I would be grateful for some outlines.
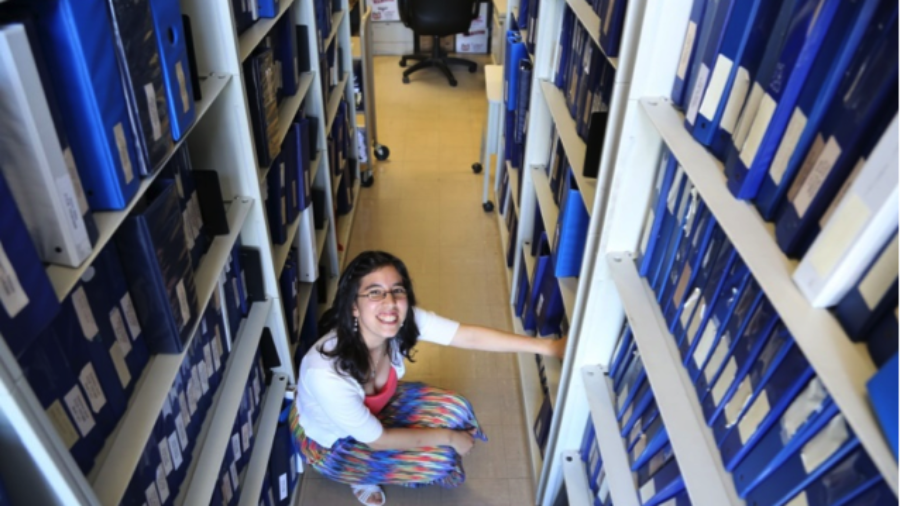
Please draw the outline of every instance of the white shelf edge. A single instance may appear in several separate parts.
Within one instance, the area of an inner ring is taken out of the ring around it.
[[[276,276],[280,276],[285,264],[290,251],[293,246],[294,240],[298,232],[302,213],[293,221],[293,222],[287,225],[287,236],[285,242],[282,244],[272,244],[273,258],[273,262],[275,269]]]
[[[559,210],[554,200],[549,181],[542,166],[537,166],[533,168],[532,177],[543,222],[549,237],[555,229],[558,219]]]
[[[339,260],[338,267],[342,270],[349,248],[349,244],[356,213],[359,206],[359,196],[361,185],[360,178],[355,178],[353,185],[352,193],[353,203],[349,213],[341,216],[334,216],[337,220],[337,231],[338,245],[344,249],[339,252]]]
[[[568,501],[569,506],[591,506],[594,504],[592,491],[588,482],[586,468],[584,464],[581,460],[578,451],[562,451],[563,466],[564,476]]]
[[[101,504],[119,504],[124,494],[147,441],[154,428],[156,420],[190,345],[190,340],[185,346],[185,351],[176,355],[154,355],[137,382],[126,412],[120,420],[114,431],[108,438],[96,460],[95,466],[89,474],[89,479]],[[198,298],[198,312],[202,314],[206,307],[216,286],[218,275],[222,271],[253,202],[250,198],[239,197],[234,200],[228,210],[229,235],[215,238],[195,275]],[[192,340],[199,325],[199,318],[189,334]]]
[[[849,339],[836,319],[825,309],[813,308],[792,281],[792,274],[796,263],[786,258],[775,242],[770,225],[765,223],[750,203],[736,200],[727,189],[722,164],[702,147],[683,127],[683,116],[664,98],[643,98],[639,100],[644,111],[681,164],[746,264],[831,395],[894,493],[898,494],[898,464],[883,436],[868,399],[866,383],[877,370],[863,344],[855,344]]]
[[[536,483],[539,478],[543,464],[543,458],[534,436],[532,428],[542,403],[543,395],[538,374],[537,365],[534,359],[534,354],[526,353],[516,353],[519,372],[523,405],[526,423],[525,430],[529,442],[528,449],[533,477]],[[517,333],[525,334],[519,323]],[[513,318],[514,322],[519,319]]]
[[[571,117],[563,94],[553,83],[540,79],[540,85],[555,125],[563,144],[566,155],[575,177],[588,214],[592,215],[595,194],[597,189],[597,179],[587,178],[582,174],[587,148],[585,141],[578,136],[575,122]]]
[[[573,11],[585,31],[589,33],[591,39],[607,60],[614,68],[618,69],[618,58],[611,58],[606,55],[599,41],[599,31],[601,24],[601,19],[598,14],[593,11],[590,3],[582,0],[566,0],[566,2]]]
[[[506,164],[506,169],[509,174],[509,185],[510,197],[514,206],[517,215],[519,215],[520,208],[518,191],[519,185],[519,180],[520,176],[519,172],[512,167],[511,163],[507,159]]]
[[[613,503],[619,506],[639,506],[638,496],[625,447],[619,431],[614,408],[612,391],[607,377],[598,365],[590,365],[582,368],[582,374],[591,418],[606,471]]]
[[[561,293],[565,310],[570,325],[573,320],[579,280],[577,277],[565,277],[561,278],[557,278]]]
[[[58,299],[62,302],[84,273],[111,239],[115,233],[161,172],[162,169],[186,140],[195,127],[201,120],[232,78],[230,74],[213,73],[201,78],[202,95],[204,99],[195,103],[196,119],[182,139],[175,144],[172,150],[155,169],[152,174],[143,179],[136,194],[123,210],[94,212],[93,215],[99,236],[91,254],[79,267],[75,268],[51,264],[46,267],[46,272],[50,280]]]
[[[239,37],[239,53],[240,61],[244,62],[263,39],[271,30],[284,13],[292,6],[294,0],[281,0],[279,7],[279,11],[274,18],[260,18],[243,33]]]
[[[349,73],[345,72],[343,76],[339,82],[331,92],[327,105],[326,114],[326,126],[325,131],[327,136],[330,132],[341,100],[344,96],[344,91],[349,78]]]
[[[323,42],[323,51],[327,49],[335,37],[340,27],[341,21],[342,21],[346,11],[342,9],[343,10],[333,13],[332,18],[332,30],[329,34],[327,38]]]
[[[262,302],[254,303],[247,318],[236,345],[229,356],[225,372],[212,405],[208,412],[195,447],[192,462],[175,503],[189,505],[209,503],[218,480],[222,462],[227,447],[230,443],[230,437],[246,384],[264,328],[274,301],[270,299]]]
[[[239,506],[256,506],[264,485],[265,474],[268,464],[285,392],[289,383],[285,375],[279,374],[274,376],[266,391],[258,424],[255,434],[251,457],[246,470],[240,489]]]
[[[680,356],[674,340],[669,332],[652,290],[640,276],[630,253],[607,253],[607,260],[613,281],[617,289],[662,417],[691,500],[695,504],[736,505],[745,504],[738,497],[730,474],[725,470],[711,431],[706,423],[692,383],[680,361],[675,358]]]

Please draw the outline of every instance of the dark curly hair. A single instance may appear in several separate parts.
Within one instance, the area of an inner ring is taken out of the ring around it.
[[[391,266],[395,268],[402,278],[402,284],[407,292],[408,310],[404,322],[394,340],[393,346],[397,347],[401,355],[413,362],[411,354],[420,334],[413,315],[416,300],[410,276],[404,263],[394,255],[380,251],[367,251],[360,254],[346,267],[341,275],[333,304],[322,316],[318,326],[320,338],[335,328],[337,336],[337,343],[331,351],[324,351],[324,345],[319,346],[318,351],[327,357],[338,359],[335,367],[338,373],[348,375],[362,384],[366,382],[371,370],[369,349],[359,331],[354,331],[354,322],[353,309],[357,299],[361,281],[365,276],[383,267]]]

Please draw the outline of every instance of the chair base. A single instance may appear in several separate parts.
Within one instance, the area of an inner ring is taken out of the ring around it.
[[[455,87],[458,83],[450,70],[449,65],[466,65],[470,73],[477,72],[477,63],[473,61],[461,58],[450,57],[440,49],[440,36],[433,36],[433,40],[432,51],[430,55],[420,54],[416,54],[404,55],[400,61],[400,66],[405,67],[408,59],[419,62],[403,72],[403,84],[409,84],[409,75],[422,69],[430,67],[435,67],[439,69],[447,79],[450,85]]]

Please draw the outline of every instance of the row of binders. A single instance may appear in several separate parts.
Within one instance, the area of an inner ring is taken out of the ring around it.
[[[262,408],[262,402],[266,388],[265,369],[260,351],[258,350],[247,381],[243,388],[243,392],[240,405],[231,430],[228,444],[218,474],[218,486],[214,490],[209,504],[227,506],[237,504],[241,494],[244,472],[251,459],[258,430],[258,423]]]
[[[293,398],[288,394],[285,398],[278,422],[259,502],[262,506],[290,506],[291,495],[294,489],[298,486],[301,463],[301,458],[296,448],[295,442],[289,424],[289,415]]]
[[[196,120],[195,100],[200,100],[200,87],[190,34],[190,20],[182,14],[177,0],[139,0],[132,2],[63,0],[31,2],[6,2],[0,9],[0,104],[5,112],[0,121],[0,173],[5,177],[43,262],[78,268],[92,253],[98,233],[92,212],[123,209],[134,199],[143,178],[154,175]]]
[[[782,504],[802,493],[809,504],[825,504],[823,497],[850,499],[871,486],[883,491],[888,504],[896,501],[812,368],[747,267],[672,155],[666,153],[662,158],[654,191],[655,195],[639,249],[638,270],[652,288],[691,381],[727,471],[731,472],[739,495],[754,504]],[[646,374],[636,357],[636,343],[627,329],[618,343],[610,373],[616,393],[631,392],[646,383]],[[871,355],[879,365],[897,354],[897,327],[894,319],[893,335],[865,335]],[[882,419],[885,434],[897,434],[896,415],[891,426]],[[884,397],[871,396],[877,412]],[[893,407],[896,412],[896,384],[894,380]],[[849,504],[871,504],[866,502],[845,502]]]
[[[514,32],[517,31],[525,37],[525,42],[528,53],[533,55],[535,51],[535,45],[537,33],[537,24],[539,13],[540,2],[537,0],[527,0],[519,3],[518,11],[512,18]]]
[[[354,202],[353,197],[353,188],[356,176],[356,160],[351,157],[351,142],[355,142],[350,115],[350,109],[346,100],[342,98],[339,103],[327,140],[329,164],[332,170],[332,180],[336,182],[335,190],[336,196],[334,203],[336,216],[342,216],[348,214],[352,210]]]
[[[513,168],[521,168],[524,161],[526,129],[530,104],[530,93],[532,81],[533,62],[528,51],[527,42],[522,40],[519,30],[511,29],[507,31],[504,70],[504,103],[505,107],[504,126],[504,156]]]
[[[694,0],[672,94],[673,103],[685,110],[685,128],[723,162],[728,188],[738,199],[751,200],[764,220],[774,222],[777,245],[791,258],[806,258],[814,242],[839,240],[823,231],[834,222],[849,243],[864,237],[869,259],[897,225],[897,135],[895,125],[897,109],[898,41],[896,1],[874,0],[847,2],[836,0],[754,0],[745,2]],[[864,189],[854,181],[866,178],[878,189]],[[813,292],[807,293],[819,308],[827,304]],[[818,258],[825,272],[833,259]],[[855,196],[846,189],[856,187]]]
[[[589,33],[581,24],[569,6],[566,6],[560,40],[555,56],[555,71],[553,82],[564,94],[566,106],[571,117],[575,122],[577,135],[586,142],[586,153],[583,167],[574,167],[586,177],[597,178],[616,72],[611,62],[595,44]]]

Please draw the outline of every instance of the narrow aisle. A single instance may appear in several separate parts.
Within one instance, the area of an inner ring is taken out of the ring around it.
[[[414,74],[409,85],[403,85],[397,56],[375,58],[376,90],[379,140],[391,149],[390,159],[376,167],[374,187],[362,190],[347,258],[369,249],[381,249],[399,256],[410,270],[419,306],[460,321],[510,330],[508,295],[495,213],[486,214],[481,207],[482,175],[474,175],[469,166],[479,158],[481,133],[486,112],[483,66],[490,57],[479,59],[479,73],[469,74],[465,69],[453,70],[460,85],[452,89],[439,72],[427,70]],[[531,425],[523,419],[515,357],[446,348],[422,342],[417,348],[416,362],[408,366],[405,380],[420,381],[459,392],[471,401],[490,441],[478,444],[464,460],[467,482],[458,489],[385,487],[389,506],[530,506],[535,486],[530,476],[526,434]],[[304,484],[303,506],[338,506],[359,504],[346,485],[330,482],[311,470]]]

